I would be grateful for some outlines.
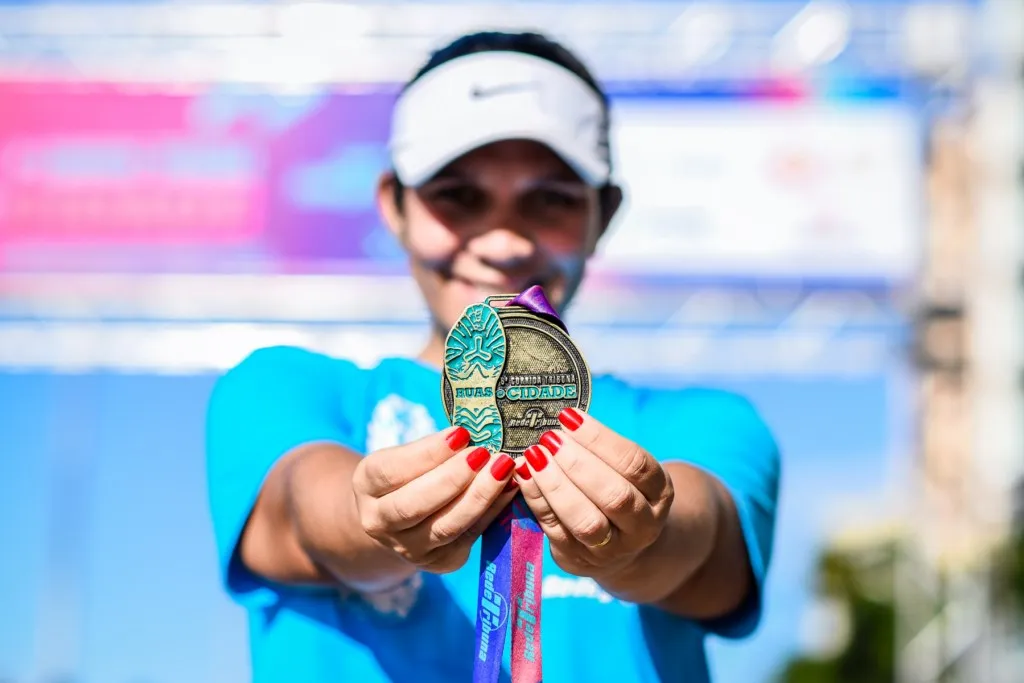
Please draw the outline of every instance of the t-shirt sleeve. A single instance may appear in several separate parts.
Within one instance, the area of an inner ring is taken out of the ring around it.
[[[215,385],[208,405],[206,431],[207,484],[221,580],[232,598],[248,607],[269,606],[276,602],[280,588],[248,571],[240,561],[237,552],[238,542],[265,478],[278,459],[298,446],[313,442],[332,442],[356,449],[362,438],[349,409],[358,393],[359,370],[350,363],[293,347],[273,347],[256,351],[220,378]]]
[[[772,553],[780,473],[780,455],[775,439],[755,408],[742,397],[725,392],[706,390],[655,391],[647,396],[641,414],[652,424],[650,433],[660,433],[659,451],[653,454],[661,460],[682,460],[702,469],[719,479],[730,494],[736,507],[755,583],[755,589],[747,600],[734,612],[721,618],[704,622],[704,627],[710,632],[726,638],[742,638],[752,633],[760,622],[764,585]]]

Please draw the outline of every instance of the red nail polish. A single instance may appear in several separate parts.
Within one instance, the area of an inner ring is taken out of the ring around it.
[[[480,471],[490,458],[490,453],[486,448],[478,447],[469,453],[466,458],[468,464],[471,469],[476,472]]]
[[[529,480],[532,478],[532,474],[527,463],[523,462],[520,466],[516,468],[516,472],[521,478],[525,480]]]
[[[518,484],[515,479],[510,479],[505,485],[503,489],[503,493],[507,493],[512,491],[518,489]]]
[[[464,428],[459,426],[446,437],[446,441],[449,447],[452,451],[456,451],[460,450],[468,445],[470,440],[470,433]]]
[[[539,441],[541,445],[545,446],[552,456],[556,455],[562,444],[562,441],[558,434],[552,431],[548,431],[542,435]]]
[[[506,454],[501,454],[491,467],[491,472],[495,479],[500,481],[509,476],[514,466],[514,460]]]
[[[547,457],[542,449],[535,445],[529,447],[524,454],[530,466],[534,471],[539,472],[543,470],[547,464]]]
[[[583,424],[583,416],[575,409],[571,407],[567,407],[561,411],[558,417],[559,420],[564,427],[570,431],[575,431]]]

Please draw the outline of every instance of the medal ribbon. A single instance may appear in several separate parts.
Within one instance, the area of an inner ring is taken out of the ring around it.
[[[520,493],[513,501],[512,540],[512,602],[514,606],[512,630],[511,674],[513,683],[542,683],[541,643],[541,621],[542,573],[544,534]]]
[[[536,520],[521,495],[517,495],[512,504],[483,534],[481,555],[476,632],[476,658],[474,662],[473,683],[498,683],[507,632],[506,622],[511,622],[512,638],[511,669],[512,683],[542,683],[541,626],[542,569],[544,536]],[[526,290],[505,305],[521,306],[566,329],[538,285]]]

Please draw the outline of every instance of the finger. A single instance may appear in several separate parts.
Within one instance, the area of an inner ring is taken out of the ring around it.
[[[654,525],[655,517],[649,501],[633,484],[604,461],[571,439],[563,437],[563,433],[550,431],[541,436],[540,442],[556,460],[559,467],[578,489],[619,529],[629,532]]]
[[[664,471],[653,457],[637,444],[608,428],[589,415],[580,412],[572,408],[566,408],[559,415],[559,420],[572,440],[602,460],[631,483],[651,502],[660,498],[668,482]]]
[[[456,426],[405,444],[381,450],[367,456],[367,462],[365,467],[366,493],[374,497],[379,497],[396,490],[409,482],[450,459],[453,455],[469,445],[470,435],[464,427]]]
[[[570,541],[575,541],[562,525],[538,486],[528,465],[525,458],[519,458],[515,469],[516,477],[525,502],[530,509],[542,530],[552,543],[559,544],[564,544]]]
[[[572,573],[578,573],[582,567],[584,572],[595,567],[586,548],[566,530],[553,511],[537,485],[532,479],[532,474],[524,458],[519,458],[516,470],[516,478],[520,483],[520,488],[523,494],[523,501],[530,509],[545,535],[549,539],[552,557],[559,566]]]
[[[479,520],[461,537],[452,543],[432,549],[426,553],[420,565],[423,569],[436,573],[446,573],[452,571],[464,565],[469,556],[472,546],[498,516],[505,512],[518,490],[510,490],[502,493],[497,500]]]
[[[491,461],[492,455],[485,447],[475,447],[461,450],[458,454],[403,486],[379,499],[380,513],[392,529],[401,530],[411,528],[443,508],[469,487],[475,478]]]
[[[479,538],[503,513],[510,512],[509,507],[518,492],[518,486],[511,489],[506,488],[496,501],[478,521],[473,524],[463,536],[473,541]]]
[[[482,518],[489,513],[491,507],[503,493],[507,482],[511,479],[514,462],[507,454],[497,454],[491,461],[490,466],[480,472],[465,491],[455,498],[448,506],[426,519],[416,530],[428,549],[446,545],[455,541],[465,534]]]
[[[426,553],[422,561],[417,564],[421,568],[434,574],[443,574],[455,571],[463,566],[470,556],[473,542],[466,539],[460,539],[453,543],[440,547]]]
[[[611,531],[611,523],[607,517],[566,475],[544,446],[536,445],[527,449],[524,454],[528,463],[534,481],[555,515],[572,537],[589,547],[596,547],[607,539]]]

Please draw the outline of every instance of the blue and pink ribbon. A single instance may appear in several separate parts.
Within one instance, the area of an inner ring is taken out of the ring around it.
[[[542,683],[541,632],[541,611],[544,534],[521,495],[517,495],[513,502],[483,534],[481,555],[476,634],[476,659],[474,663],[473,683],[497,683],[500,679],[502,658],[510,621],[512,636],[511,669],[512,683]],[[565,329],[564,325],[538,285],[526,290],[505,305],[524,307]]]

